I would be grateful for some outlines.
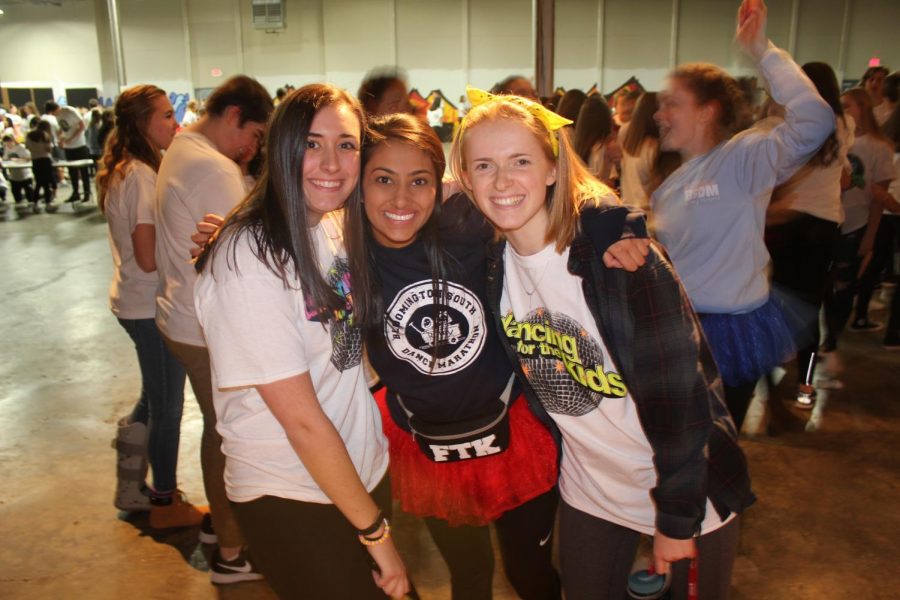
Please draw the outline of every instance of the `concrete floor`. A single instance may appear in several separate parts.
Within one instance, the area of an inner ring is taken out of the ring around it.
[[[67,205],[54,215],[11,214],[0,225],[0,333],[0,481],[0,598],[31,599],[58,598],[274,598],[263,582],[216,588],[209,584],[204,549],[197,546],[195,529],[158,534],[146,527],[146,517],[119,515],[112,505],[115,456],[109,445],[116,419],[130,410],[138,388],[138,372],[131,343],[107,309],[106,293],[111,269],[104,222],[98,212],[85,208],[75,215]],[[746,515],[734,577],[734,599],[898,598],[893,589],[900,574],[896,554],[900,528],[897,445],[900,428],[900,354],[880,350],[878,334],[847,334],[843,351],[846,388],[823,399],[811,420],[784,403],[766,434],[769,419],[761,417],[765,402],[754,403],[744,443],[759,501]],[[423,599],[449,599],[446,571],[423,527],[414,519],[398,514],[399,543]],[[204,502],[197,454],[201,418],[193,398],[188,396],[182,431],[180,485],[196,503]],[[499,572],[494,586],[498,600],[515,597]],[[772,394],[778,403],[790,393],[786,382]]]

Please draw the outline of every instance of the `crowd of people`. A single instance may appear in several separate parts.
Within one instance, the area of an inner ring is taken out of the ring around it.
[[[274,99],[250,76],[232,77],[178,121],[164,89],[140,84],[122,92],[111,110],[79,111],[48,102],[42,116],[9,108],[3,140],[4,160],[30,160],[31,169],[9,169],[14,199],[52,207],[58,179],[52,158],[95,159],[98,206],[106,217],[114,271],[108,304],[136,348],[142,384],[139,400],[118,423],[116,508],[149,512],[150,528],[199,527],[201,543],[212,544],[211,580],[218,585],[265,578],[281,598],[401,598],[415,588],[392,538],[392,507],[422,518],[450,572],[453,598],[490,599],[494,564],[489,528],[496,529],[506,578],[524,599],[624,598],[641,534],[653,537],[651,571],[668,577],[672,598],[727,598],[743,513],[755,500],[738,436],[756,384],[777,366],[797,360],[797,408],[812,408],[816,401],[815,365],[837,349],[842,330],[881,330],[866,312],[875,288],[892,284],[895,244],[900,235],[898,74],[873,66],[858,87],[843,93],[826,63],[797,64],[766,37],[766,7],[762,0],[744,0],[739,11],[736,42],[757,66],[770,99],[754,114],[745,87],[720,68],[702,62],[678,66],[657,93],[625,88],[609,104],[602,95],[574,91],[542,103],[527,78],[512,76],[486,91],[471,88],[448,158],[434,128],[410,112],[406,82],[397,73],[367,77],[356,96],[326,83],[279,91]],[[189,381],[204,416],[200,463],[208,508],[193,505],[179,488],[177,462],[185,381]],[[894,294],[884,348],[900,349],[900,294]],[[71,170],[72,201],[90,199],[89,169]],[[559,571],[550,558],[558,536]]]

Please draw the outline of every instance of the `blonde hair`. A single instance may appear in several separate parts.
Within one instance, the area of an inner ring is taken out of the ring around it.
[[[514,101],[499,97],[471,109],[456,133],[450,153],[450,169],[466,194],[474,201],[473,191],[466,181],[465,141],[477,124],[502,119],[519,122],[531,132],[539,142],[547,160],[557,168],[556,182],[548,188],[545,203],[549,220],[544,243],[554,242],[559,253],[571,244],[578,230],[578,221],[582,208],[600,206],[611,201],[618,204],[619,200],[610,188],[592,176],[572,147],[566,128],[551,132],[540,119]],[[555,159],[550,139],[550,135],[558,135],[559,145],[559,157]]]

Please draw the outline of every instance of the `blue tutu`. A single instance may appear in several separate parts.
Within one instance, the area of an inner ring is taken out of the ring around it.
[[[779,305],[771,297],[764,305],[748,313],[736,314],[702,313],[698,315],[724,383],[730,386],[736,386],[753,382],[776,366],[790,359],[797,352],[792,332]]]

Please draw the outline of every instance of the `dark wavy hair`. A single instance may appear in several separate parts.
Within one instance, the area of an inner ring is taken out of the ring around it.
[[[607,140],[613,130],[613,121],[611,109],[605,99],[600,94],[595,94],[588,97],[581,105],[575,127],[573,142],[574,150],[584,163],[588,164],[593,146],[599,141]]]
[[[841,92],[836,76],[830,65],[822,62],[810,62],[803,65],[802,69],[810,79],[823,99],[833,111],[836,118],[840,118],[846,124],[844,117],[844,111],[840,100]],[[832,132],[814,156],[809,161],[809,166],[828,166],[838,159],[839,143],[836,130]]]
[[[446,292],[448,267],[440,241],[439,231],[441,222],[442,196],[441,181],[446,165],[442,144],[434,130],[425,123],[411,115],[394,114],[372,119],[369,123],[369,136],[363,150],[362,158],[361,179],[374,152],[388,142],[406,144],[424,153],[431,163],[436,188],[434,210],[419,232],[418,237],[423,242],[431,273],[436,308],[442,288]],[[365,196],[356,196],[347,201],[345,215],[345,240],[352,277],[355,321],[366,329],[383,327],[384,305],[374,252],[375,242],[363,202]],[[440,319],[435,318],[434,323],[441,323]]]
[[[105,202],[114,177],[122,177],[126,167],[131,160],[139,160],[151,168],[154,172],[158,172],[161,160],[161,150],[151,141],[146,132],[154,110],[154,102],[157,98],[166,96],[166,92],[157,86],[145,84],[132,87],[122,92],[117,99],[113,110],[114,118],[114,127],[105,140],[105,146],[96,180],[99,194],[98,206],[101,212],[105,212]]]
[[[577,121],[581,106],[583,105],[588,96],[582,91],[578,89],[569,89],[562,97],[556,107],[555,112],[560,115],[572,121],[577,125]]]
[[[251,237],[254,255],[288,287],[295,289],[298,282],[305,296],[328,321],[333,320],[335,313],[346,308],[346,299],[341,298],[323,278],[316,257],[315,242],[309,222],[301,178],[307,142],[314,117],[322,109],[329,106],[347,106],[359,121],[361,141],[365,139],[365,116],[358,101],[341,89],[327,84],[312,84],[299,88],[285,97],[274,112],[265,141],[266,152],[260,176],[253,190],[228,216],[215,239],[208,246],[196,263],[197,270],[202,271],[213,253],[230,248],[232,262],[236,249],[234,243],[240,233],[244,233]],[[349,199],[354,200],[360,192],[358,182]],[[227,239],[224,249],[217,240]]]
[[[658,142],[660,135],[654,116],[658,108],[658,96],[656,92],[645,92],[639,97],[621,145],[623,152],[631,156],[638,156],[646,139],[650,138]],[[654,186],[659,184],[680,166],[681,162],[680,153],[658,149],[653,167]]]
[[[206,100],[205,109],[207,113],[218,117],[222,116],[227,108],[231,106],[237,107],[240,112],[239,126],[243,127],[246,122],[266,123],[273,109],[273,101],[266,89],[257,80],[245,75],[238,75],[230,78],[214,90]]]

